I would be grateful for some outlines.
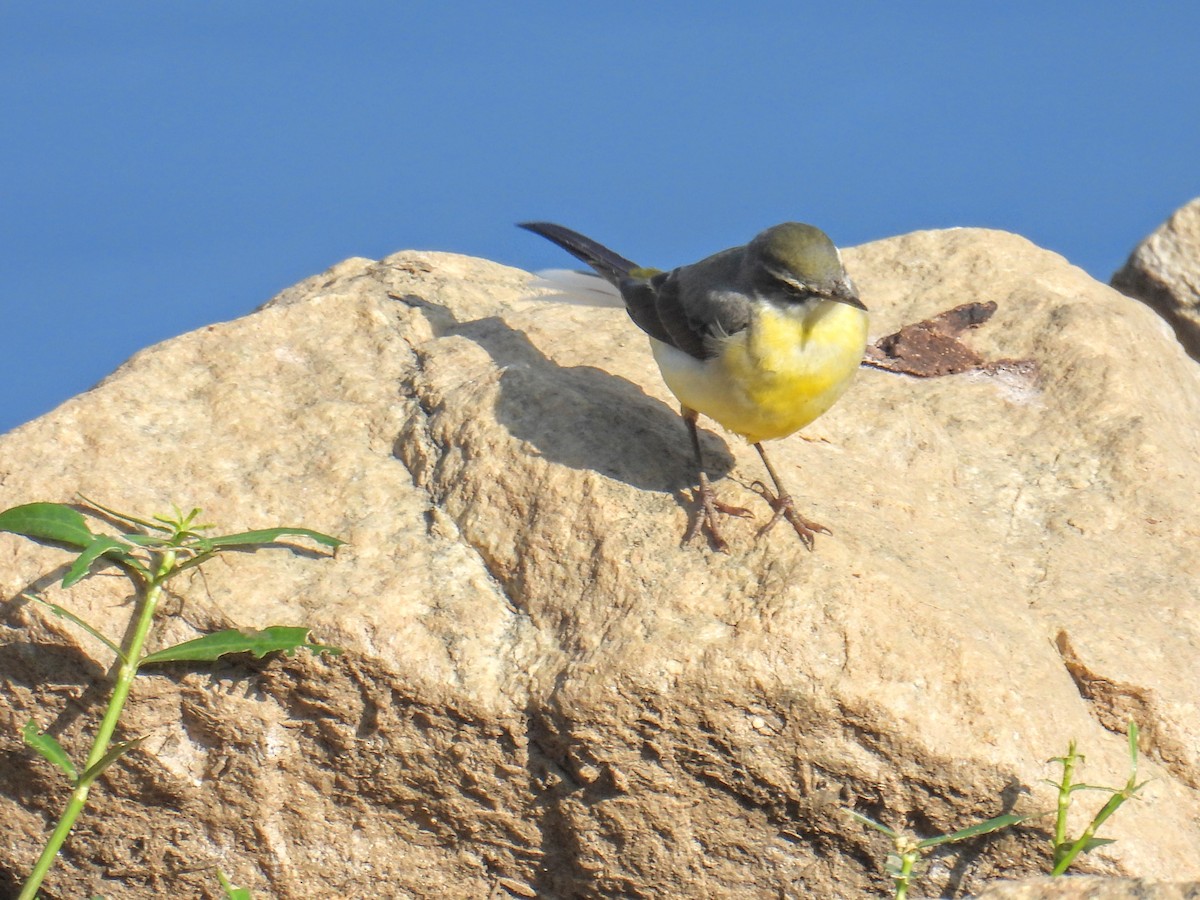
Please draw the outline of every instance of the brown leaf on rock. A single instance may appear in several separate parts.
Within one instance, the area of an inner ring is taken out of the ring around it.
[[[899,331],[881,338],[866,350],[864,365],[897,373],[921,377],[936,377],[978,370],[993,372],[1005,370],[1029,373],[1035,369],[1034,361],[1005,359],[988,361],[958,338],[966,331],[978,327],[992,317],[998,307],[994,301],[965,303],[923,321],[904,326]]]

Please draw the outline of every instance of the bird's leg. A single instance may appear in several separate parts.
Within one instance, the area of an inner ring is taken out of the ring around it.
[[[814,546],[815,533],[832,534],[828,528],[820,524],[807,520],[796,511],[792,498],[782,483],[779,475],[770,461],[761,443],[755,443],[754,447],[758,452],[776,488],[776,493],[772,494],[760,481],[755,483],[758,491],[770,505],[774,511],[772,518],[760,531],[760,535],[770,530],[780,518],[785,518],[793,527],[807,548],[811,551]]]
[[[728,549],[727,543],[721,535],[717,523],[717,513],[745,517],[752,517],[752,513],[747,509],[725,504],[716,499],[704,467],[697,423],[698,413],[686,407],[682,407],[681,411],[689,430],[699,477],[698,482],[697,497],[700,503],[700,507],[684,538],[684,544],[688,543],[699,534],[702,528],[706,526],[713,544],[717,550],[724,552]]]

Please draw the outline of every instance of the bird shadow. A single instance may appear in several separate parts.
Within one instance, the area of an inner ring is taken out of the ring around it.
[[[516,438],[525,442],[545,459],[574,469],[591,470],[640,489],[672,493],[695,487],[696,475],[689,438],[684,420],[674,408],[646,394],[639,386],[622,377],[591,366],[561,366],[551,359],[525,334],[496,315],[460,322],[447,307],[410,294],[391,296],[423,313],[437,338],[456,336],[470,340],[488,353],[501,374],[495,412],[498,421]],[[736,463],[722,437],[702,430],[701,441],[706,470],[713,479],[726,476]]]

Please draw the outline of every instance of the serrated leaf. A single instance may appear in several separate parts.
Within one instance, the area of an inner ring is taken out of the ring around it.
[[[302,627],[272,626],[258,631],[231,629],[211,634],[151,653],[142,659],[142,664],[176,661],[212,661],[227,654],[250,652],[260,659],[268,653],[282,651],[290,655],[302,647],[315,653],[328,652],[337,655],[341,653],[340,649],[308,641],[310,629]]]
[[[116,762],[123,756],[141,744],[147,737],[140,737],[132,740],[113,744],[110,748],[97,762],[87,769],[79,776],[78,783],[83,784],[89,784],[93,781],[105,770]]]
[[[99,558],[104,556],[124,561],[128,561],[130,546],[116,539],[106,535],[99,535],[87,546],[72,565],[64,577],[62,584],[64,588],[70,587],[79,581],[87,575],[93,563]]]
[[[280,527],[207,538],[213,547],[234,547],[275,542],[282,536],[295,536],[306,537],[318,543],[335,549],[343,544],[342,540],[310,529],[290,527]]]
[[[53,736],[40,732],[35,721],[31,718],[22,729],[22,736],[25,743],[37,752],[44,758],[59,768],[74,782],[77,776],[77,770],[62,746]]]
[[[1014,825],[1041,814],[1020,815],[1016,814],[1004,814],[968,827],[947,835],[942,835],[920,841],[917,846],[921,850],[947,843],[955,842],[996,831],[1002,828]]]
[[[88,528],[82,515],[76,510],[63,504],[44,502],[36,502],[11,508],[0,513],[0,531],[5,531],[38,540],[47,540],[85,549],[95,538]]]

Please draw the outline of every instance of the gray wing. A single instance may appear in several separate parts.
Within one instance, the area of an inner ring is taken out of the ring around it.
[[[700,360],[705,360],[716,356],[716,340],[745,330],[750,320],[750,302],[739,289],[738,270],[741,255],[739,248],[710,257],[696,264],[657,275],[648,280],[628,278],[622,281],[619,286],[630,316],[639,327],[653,337]]]

